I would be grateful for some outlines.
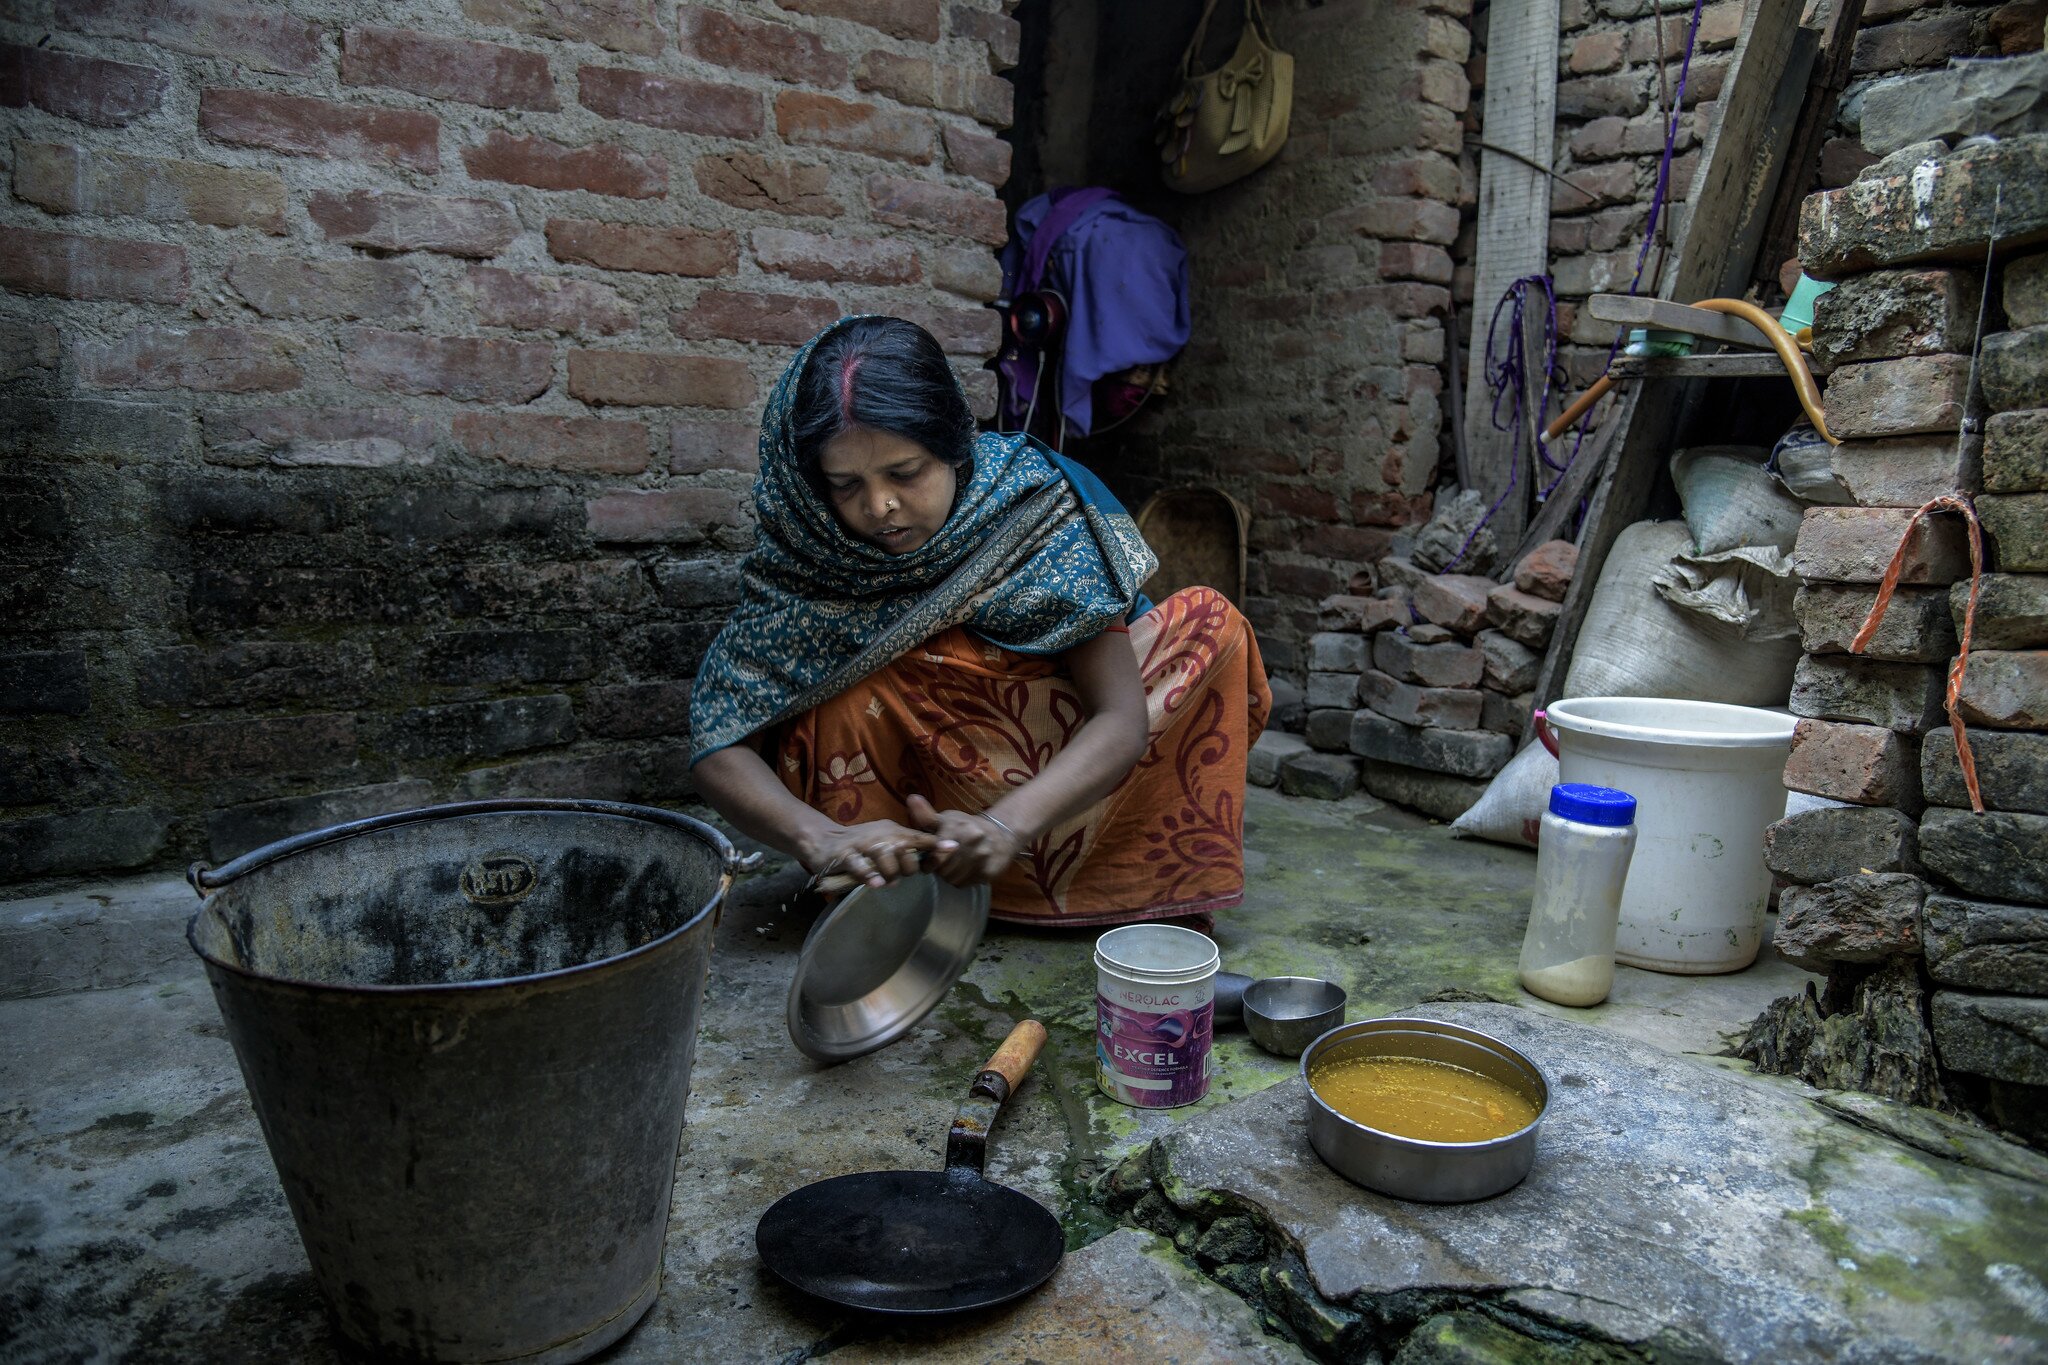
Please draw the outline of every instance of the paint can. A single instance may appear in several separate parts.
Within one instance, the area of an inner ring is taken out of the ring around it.
[[[1112,930],[1098,938],[1094,958],[1098,973],[1097,1006],[1098,1083],[1109,1097],[1132,1107],[1175,1108],[1196,1102],[1207,1094],[1210,1079],[1215,977],[1221,960],[1216,944],[1204,934],[1176,925],[1138,924]]]

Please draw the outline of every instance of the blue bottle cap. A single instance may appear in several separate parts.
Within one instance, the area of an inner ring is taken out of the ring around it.
[[[1615,789],[1580,783],[1561,783],[1552,787],[1549,800],[1549,810],[1563,818],[1600,826],[1627,826],[1633,823],[1637,802],[1631,794]]]

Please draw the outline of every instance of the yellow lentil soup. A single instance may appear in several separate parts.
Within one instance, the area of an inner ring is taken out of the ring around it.
[[[1484,1142],[1508,1136],[1527,1126],[1538,1116],[1535,1104],[1520,1091],[1494,1078],[1442,1062],[1400,1056],[1352,1055],[1314,1061],[1309,1072],[1309,1084],[1321,1100],[1344,1117],[1377,1131],[1418,1140],[1451,1143]]]

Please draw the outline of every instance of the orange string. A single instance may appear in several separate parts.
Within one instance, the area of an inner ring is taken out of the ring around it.
[[[1922,518],[1936,511],[1953,511],[1965,517],[1970,531],[1971,580],[1957,656],[1950,664],[1944,701],[1957,751],[1957,758],[1974,813],[1984,812],[1974,758],[1957,705],[1968,658],[1983,569],[1982,528],[1970,500],[1959,495],[1941,495],[1915,510],[1881,581],[1874,604],[1849,646],[1850,654],[1861,654],[1879,627],[1897,587],[1909,544]]]

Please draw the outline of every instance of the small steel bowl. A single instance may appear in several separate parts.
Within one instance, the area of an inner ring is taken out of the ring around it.
[[[1301,1056],[1301,1074],[1307,1089],[1309,1140],[1319,1157],[1335,1171],[1358,1184],[1398,1198],[1423,1202],[1464,1202],[1492,1197],[1517,1185],[1530,1171],[1549,1096],[1548,1080],[1535,1062],[1504,1042],[1473,1029],[1437,1020],[1393,1017],[1339,1026],[1314,1041]],[[1389,1134],[1352,1121],[1323,1102],[1308,1077],[1317,1060],[1360,1055],[1417,1058],[1446,1063],[1491,1077],[1519,1091],[1536,1107],[1536,1118],[1519,1131],[1486,1142],[1446,1144]]]
[[[1263,978],[1246,987],[1242,996],[1242,1013],[1246,1029],[1261,1048],[1283,1056],[1298,1056],[1311,1042],[1343,1022],[1347,993],[1333,982],[1314,978],[1283,976]]]

